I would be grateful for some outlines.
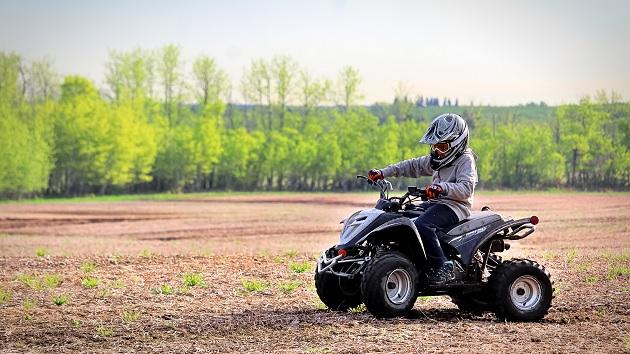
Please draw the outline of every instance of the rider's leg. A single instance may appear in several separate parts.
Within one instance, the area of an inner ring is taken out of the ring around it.
[[[414,222],[420,234],[430,265],[435,271],[430,275],[429,279],[431,283],[443,283],[451,279],[453,275],[452,264],[448,263],[441,247],[436,233],[437,229],[447,227],[453,225],[458,222],[457,215],[448,206],[441,204],[434,204],[429,207],[422,216],[418,217]]]

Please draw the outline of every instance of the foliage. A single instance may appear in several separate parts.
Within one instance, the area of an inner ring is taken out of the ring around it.
[[[183,285],[187,287],[200,286],[204,287],[208,285],[207,284],[203,277],[204,276],[200,273],[188,272],[183,275]]]
[[[62,294],[53,297],[53,303],[58,306],[62,306],[64,304],[69,300],[69,296],[66,294]]]
[[[508,107],[461,105],[457,99],[432,97],[423,94],[415,97],[401,84],[396,90],[393,102],[363,107],[358,105],[362,97],[360,72],[351,66],[344,66],[334,79],[313,77],[290,57],[282,56],[255,60],[245,69],[238,88],[245,104],[226,104],[227,100],[237,101],[226,74],[212,57],[202,54],[186,66],[178,46],[168,45],[156,50],[135,49],[125,52],[111,51],[106,64],[105,87],[100,88],[84,77],[71,75],[60,80],[48,60],[26,62],[17,54],[0,52],[0,198],[18,198],[39,195],[75,195],[164,191],[249,190],[348,190],[366,188],[352,177],[365,171],[428,153],[428,149],[416,143],[432,118],[447,111],[461,114],[471,127],[471,146],[478,158],[479,188],[535,189],[567,187],[581,189],[630,189],[630,103],[624,101],[615,93],[598,92],[594,98],[586,97],[578,103],[551,107],[543,103]],[[414,181],[399,179],[398,185],[427,183],[426,178]]]

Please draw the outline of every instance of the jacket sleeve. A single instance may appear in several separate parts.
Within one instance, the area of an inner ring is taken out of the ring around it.
[[[384,177],[388,177],[392,176],[397,177],[409,177],[416,178],[422,176],[431,176],[434,172],[430,165],[430,156],[427,155],[402,161],[398,163],[388,166],[381,170]]]
[[[465,154],[461,156],[465,159],[457,166],[456,175],[456,182],[443,182],[437,183],[443,188],[445,196],[449,199],[461,201],[466,201],[473,195],[475,186],[477,182],[476,164],[473,155]]]

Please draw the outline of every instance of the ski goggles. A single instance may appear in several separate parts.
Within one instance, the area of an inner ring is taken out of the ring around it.
[[[450,149],[451,145],[449,142],[439,142],[435,144],[430,145],[432,146],[431,147],[432,152],[436,152],[439,154],[445,154]]]

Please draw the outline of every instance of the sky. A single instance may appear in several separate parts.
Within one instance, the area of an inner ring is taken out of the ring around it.
[[[417,95],[458,98],[461,103],[508,105],[544,101],[550,104],[572,103],[589,94],[594,95],[598,90],[617,91],[626,100],[630,99],[630,1],[620,0],[563,0],[391,1],[350,0],[222,1],[124,1],[58,0],[54,1],[0,0],[0,51],[15,52],[28,60],[50,58],[61,75],[82,74],[104,87],[105,64],[111,50],[156,49],[170,43],[181,47],[184,60],[189,64],[200,54],[212,56],[227,73],[237,90],[242,74],[254,58],[269,59],[276,55],[289,55],[314,76],[333,79],[343,66],[350,65],[359,70],[362,80],[363,103],[391,102],[398,86],[413,97]],[[236,91],[233,100],[238,101],[241,95]]]

